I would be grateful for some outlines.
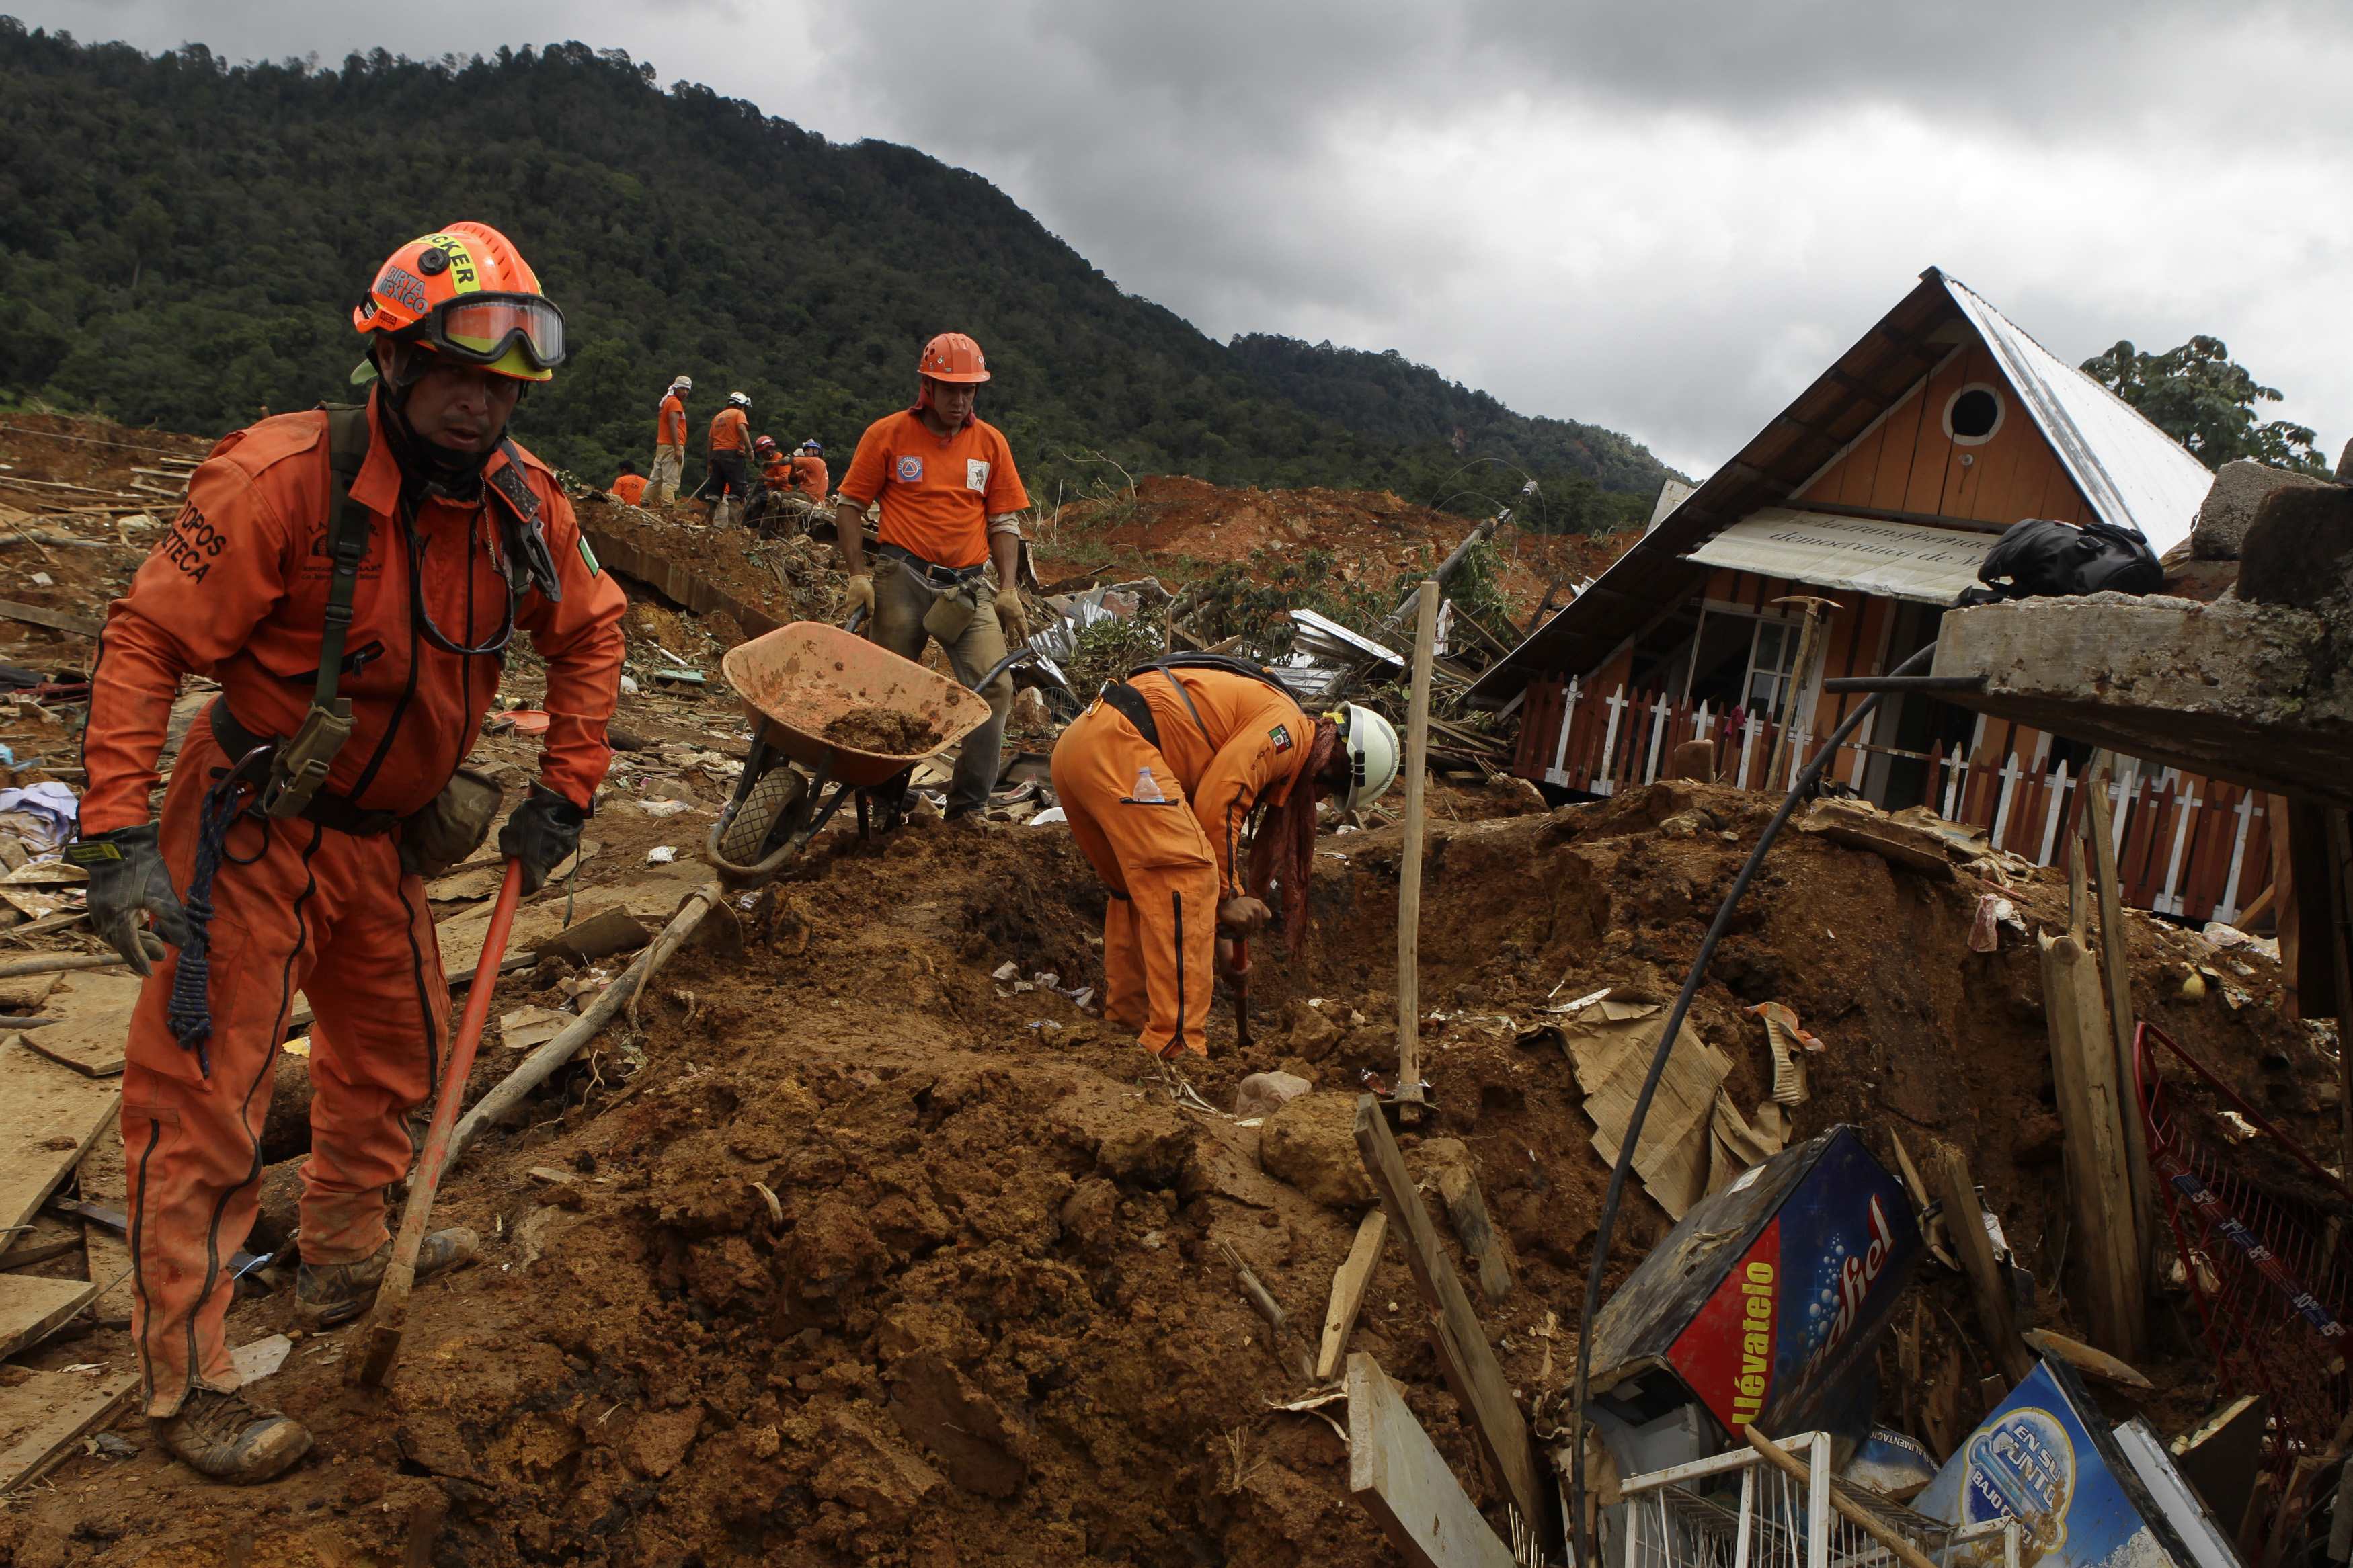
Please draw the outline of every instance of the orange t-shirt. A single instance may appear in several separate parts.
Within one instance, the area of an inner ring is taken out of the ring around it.
[[[1001,431],[976,418],[944,439],[934,436],[915,411],[906,410],[879,419],[862,434],[839,494],[860,507],[881,499],[880,539],[939,566],[960,569],[978,565],[987,560],[987,519],[1023,510],[1029,502]]]
[[[684,447],[686,440],[686,423],[683,401],[675,393],[665,396],[660,403],[658,418],[657,445]]]
[[[648,483],[647,478],[641,475],[630,474],[617,477],[608,488],[625,503],[636,505],[640,503]]]
[[[762,477],[765,484],[772,489],[780,491],[790,487],[791,479],[789,465],[785,458],[780,457],[771,459],[763,466]]]
[[[794,456],[790,461],[792,482],[811,500],[821,502],[826,497],[829,484],[828,469],[821,458],[805,453]]]
[[[731,450],[748,450],[750,444],[747,416],[742,408],[730,405],[714,416],[710,426],[709,447],[712,451]]]

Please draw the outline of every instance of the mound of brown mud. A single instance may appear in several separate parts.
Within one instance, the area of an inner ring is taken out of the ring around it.
[[[250,1561],[302,1565],[398,1560],[422,1531],[438,1563],[699,1563],[1386,1565],[1395,1557],[1348,1494],[1345,1445],[1320,1415],[1270,1409],[1313,1389],[1241,1299],[1221,1249],[1230,1247],[1312,1331],[1358,1218],[1260,1170],[1259,1129],[1180,1103],[1123,1029],[1081,1012],[1055,985],[1097,984],[1103,895],[1066,833],[1018,827],[965,835],[923,820],[871,845],[829,831],[796,880],[762,894],[712,943],[680,953],[648,998],[634,1043],[620,1030],[450,1176],[436,1217],[485,1237],[481,1263],[419,1288],[388,1395],[347,1386],[354,1330],[306,1342],[259,1394],[312,1427],[320,1452],[283,1480],[248,1493],[192,1482],[127,1423],[135,1458],[74,1457],[0,1522],[0,1557],[38,1564]],[[1754,833],[1755,796],[1680,784],[1547,815],[1433,825],[1424,870],[1422,1053],[1437,1113],[1401,1140],[1417,1172],[1467,1159],[1516,1261],[1512,1292],[1479,1310],[1538,1434],[1556,1434],[1604,1168],[1546,1006],[1607,984],[1635,999],[1670,997]],[[1701,994],[1694,1026],[1736,1064],[1728,1092],[1751,1108],[1770,1079],[1762,1030],[1745,1004],[1782,1000],[1825,1042],[1794,1136],[1852,1121],[1884,1158],[1890,1132],[1964,1146],[2053,1328],[2076,1332],[2060,1291],[2065,1209],[2034,951],[2010,932],[1994,954],[1967,948],[1977,882],[1928,883],[1868,854],[1793,833],[1771,855]],[[1296,963],[1271,939],[1253,973],[1259,1044],[1240,1058],[1221,1000],[1208,1060],[1183,1069],[1204,1100],[1224,1107],[1245,1073],[1280,1068],[1309,1079],[1344,1131],[1304,1158],[1352,1162],[1345,1113],[1366,1068],[1393,1073],[1397,828],[1319,844],[1309,942]],[[2133,918],[2136,1003],[2301,1135],[2327,1147],[2332,1063],[2272,1009],[2275,973],[2243,975],[2248,1005],[2179,996],[2179,931]],[[1415,1289],[1394,1242],[1376,1270],[1351,1348],[1375,1355],[1499,1529],[1498,1496],[1438,1374]],[[1926,1436],[1938,1386],[1976,1393],[1975,1311],[1960,1275],[1923,1268],[1903,1377],[1892,1344],[1882,1416]],[[1620,1225],[1611,1274],[1620,1279],[1667,1225],[1637,1188]],[[2211,1390],[2183,1345],[2141,1366],[2186,1407]],[[2031,924],[2058,924],[2065,889],[2047,874],[2003,889]],[[237,1307],[232,1343],[290,1326],[285,1301]],[[513,976],[498,1005],[554,1000],[549,977]]]
[[[822,731],[824,738],[849,748],[891,756],[920,756],[938,749],[945,742],[936,724],[925,718],[886,707],[870,706],[852,709],[827,722]]]

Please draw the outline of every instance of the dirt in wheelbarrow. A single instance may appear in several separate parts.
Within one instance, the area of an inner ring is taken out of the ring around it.
[[[851,709],[826,723],[822,731],[824,739],[855,750],[890,756],[921,756],[938,750],[945,742],[937,723],[919,715],[883,706],[868,706]]]
[[[1314,1391],[1240,1293],[1225,1249],[1244,1259],[1298,1325],[1315,1326],[1365,1206],[1347,1121],[1365,1071],[1394,1071],[1398,828],[1323,839],[1301,953],[1271,938],[1256,956],[1253,1047],[1240,1054],[1222,997],[1182,1099],[1114,1025],[1068,994],[1100,983],[1104,891],[1065,830],[918,821],[864,843],[844,816],[778,885],[728,903],[626,1023],[451,1175],[438,1215],[486,1238],[478,1265],[419,1289],[389,1394],[363,1397],[344,1379],[361,1329],[307,1339],[257,1394],[312,1427],[318,1452],[282,1481],[245,1490],[194,1483],[126,1416],[106,1453],[78,1453],[0,1518],[0,1560],[25,1564],[1246,1564],[1373,1568],[1397,1560],[1349,1491],[1344,1409],[1275,1409]],[[1423,1058],[1437,1110],[1400,1141],[1419,1179],[1467,1160],[1515,1260],[1511,1291],[1478,1310],[1511,1385],[1539,1435],[1556,1436],[1604,1168],[1547,1006],[1608,984],[1631,1001],[1668,998],[1770,802],[1728,790],[1662,785],[1600,805],[1504,816],[1469,792],[1433,790],[1422,930]],[[2033,945],[2005,928],[1995,953],[1968,948],[1978,882],[1928,883],[1863,853],[1793,834],[1770,859],[1703,988],[1694,1027],[1736,1064],[1727,1092],[1751,1108],[1770,1083],[1763,1033],[1745,1005],[1781,999],[1824,1041],[1797,1133],[1854,1121],[1884,1157],[1888,1131],[1960,1143],[2040,1291],[2043,1321],[2080,1334],[2060,1288],[2065,1208]],[[2327,1139],[2333,1062],[2274,1011],[2275,968],[2222,969],[2248,1000],[2180,998],[2179,966],[2198,938],[2135,919],[2136,1000],[2303,1137]],[[1397,1380],[1450,1466],[1500,1529],[1499,1495],[1438,1372],[1400,1247],[1383,1253],[1352,1342]],[[1905,1378],[1891,1339],[1882,1418],[1932,1437],[1939,1387],[1974,1403],[1984,1356],[1962,1277],[1925,1267],[1898,1321],[1932,1326]],[[1222,1115],[1245,1074],[1282,1068],[1318,1094],[1284,1128],[1292,1162],[1261,1156],[1270,1129]],[[2212,1382],[2171,1338],[2147,1363],[2168,1436],[2202,1407]],[[1666,1232],[1666,1218],[1637,1192],[1612,1250],[1614,1279]],[[2033,925],[2063,921],[2065,889],[2045,873],[2001,889]],[[112,1330],[34,1352],[39,1366],[128,1362]],[[233,1310],[233,1344],[290,1327],[289,1304],[271,1297]],[[498,1010],[560,1002],[565,975],[548,970],[502,983]]]

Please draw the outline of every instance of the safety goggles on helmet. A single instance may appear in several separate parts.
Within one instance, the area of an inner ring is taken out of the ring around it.
[[[563,363],[566,354],[564,316],[553,302],[539,295],[476,293],[446,302],[428,312],[412,331],[417,339],[436,352],[458,361],[533,379]]]

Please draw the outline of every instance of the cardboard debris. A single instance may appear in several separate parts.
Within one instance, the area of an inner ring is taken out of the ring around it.
[[[1679,1033],[1645,1121],[1631,1166],[1651,1196],[1672,1218],[1680,1219],[1708,1190],[1713,1151],[1710,1131],[1729,1061],[1701,1039],[1686,1020]],[[1562,1043],[1585,1097],[1584,1108],[1596,1126],[1591,1144],[1605,1163],[1615,1163],[1664,1019],[1661,1005],[1603,999],[1562,1025]]]
[[[501,1042],[507,1049],[524,1049],[535,1047],[556,1036],[575,1020],[572,1016],[541,1006],[526,1006],[509,1011],[500,1017]]]
[[[1771,1100],[1781,1106],[1794,1106],[1805,1102],[1810,1093],[1802,1052],[1821,1052],[1823,1042],[1802,1028],[1795,1012],[1782,1004],[1767,1002],[1750,1006],[1746,1010],[1759,1016],[1764,1024],[1773,1061]]]

